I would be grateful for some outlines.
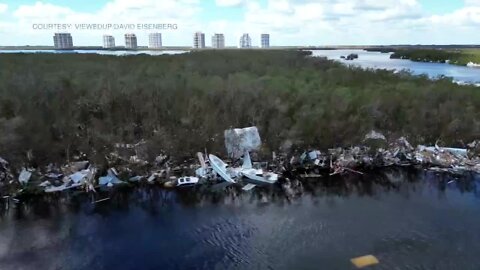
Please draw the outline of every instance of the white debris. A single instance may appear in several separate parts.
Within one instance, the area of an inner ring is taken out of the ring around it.
[[[241,157],[246,151],[251,151],[259,149],[261,145],[261,139],[257,127],[254,126],[245,128],[225,130],[224,134],[225,138],[225,144],[229,157],[236,159]]]
[[[373,130],[371,131],[365,135],[364,141],[369,140],[382,140],[386,141],[386,137],[381,133],[377,132]]]
[[[60,186],[52,186],[45,188],[45,192],[48,193],[57,192],[66,190],[78,187],[82,185],[83,184],[77,183],[69,186],[66,184],[64,184]]]
[[[120,184],[125,183],[119,179],[118,180],[117,174],[118,174],[114,168],[112,168],[108,170],[107,175],[99,178],[99,185],[105,185],[109,187],[110,187],[116,184]]]
[[[24,184],[28,183],[28,182],[30,179],[32,175],[32,173],[25,168],[23,168],[20,174],[18,179],[20,183]]]
[[[247,191],[248,191],[256,187],[256,185],[254,184],[250,184],[250,183],[246,185],[242,188],[242,190]]]
[[[87,169],[83,170],[82,170],[68,176],[68,178],[74,182],[75,183],[79,183],[84,182],[87,178],[89,174],[90,171]]]
[[[207,169],[202,167],[201,167],[197,169],[196,170],[195,172],[196,176],[201,177],[205,177],[208,173]]]
[[[47,180],[39,184],[40,187],[47,187],[52,185],[50,181]]]

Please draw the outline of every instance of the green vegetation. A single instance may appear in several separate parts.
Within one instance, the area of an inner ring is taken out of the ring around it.
[[[448,63],[458,65],[462,65],[464,66],[471,62],[473,63],[480,64],[480,49],[471,49],[453,50],[431,49],[396,49],[390,58],[403,59],[409,59],[413,61],[426,62],[433,62],[446,63],[448,60]]]
[[[347,67],[326,59],[306,57],[307,53],[296,51],[227,50],[195,52],[179,55],[149,56],[145,55],[122,57],[87,54],[0,54],[0,156],[18,165],[32,155],[31,163],[40,165],[52,162],[63,162],[69,157],[84,152],[91,161],[102,162],[105,153],[110,153],[114,143],[134,143],[146,138],[151,158],[163,151],[178,157],[189,156],[206,148],[213,152],[223,153],[223,130],[231,127],[258,126],[264,143],[264,152],[310,147],[347,146],[361,142],[365,133],[374,128],[392,138],[405,135],[414,143],[434,143],[438,138],[452,145],[476,139],[480,133],[480,89],[473,86],[460,86],[447,79],[432,81],[425,76],[412,76],[406,73],[395,74],[384,70],[365,70]]]

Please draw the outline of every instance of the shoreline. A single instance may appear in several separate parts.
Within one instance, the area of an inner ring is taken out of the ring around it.
[[[440,147],[435,145],[430,147],[419,145],[414,149],[404,137],[388,144],[384,136],[379,133],[372,132],[365,137],[366,144],[349,148],[334,148],[327,151],[313,150],[303,151],[300,155],[272,153],[271,160],[264,159],[253,163],[254,167],[278,174],[280,179],[270,184],[263,183],[258,187],[274,187],[283,191],[287,197],[295,197],[304,182],[321,181],[327,177],[370,174],[389,169],[423,170],[460,176],[472,174],[480,175],[480,142],[473,142],[468,149]],[[118,157],[102,167],[86,160],[82,160],[59,166],[50,165],[45,168],[24,168],[20,172],[12,172],[7,161],[0,158],[0,176],[4,176],[0,195],[6,200],[17,200],[34,196],[49,196],[55,193],[83,192],[89,194],[97,194],[97,191],[113,190],[119,187],[134,187],[138,185],[153,185],[168,189],[183,188],[178,186],[178,178],[195,175],[201,179],[195,186],[208,189],[220,185],[222,190],[231,185],[238,192],[242,192],[242,188],[250,183],[248,179],[232,175],[236,180],[232,183],[224,182],[223,177],[214,172],[204,173],[213,163],[207,161],[207,165],[202,165],[207,154],[198,153],[199,161],[194,158],[175,164],[168,156],[160,155],[153,161],[141,160],[137,158],[122,158],[113,153],[111,154]],[[239,165],[240,160],[225,160],[231,169]],[[199,168],[203,168],[199,173]],[[243,192],[248,192],[245,188]]]

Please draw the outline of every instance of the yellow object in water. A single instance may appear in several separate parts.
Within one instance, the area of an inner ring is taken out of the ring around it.
[[[378,259],[375,256],[371,255],[365,255],[367,256],[363,256],[351,259],[351,261],[357,268],[361,268],[377,264],[379,263]]]

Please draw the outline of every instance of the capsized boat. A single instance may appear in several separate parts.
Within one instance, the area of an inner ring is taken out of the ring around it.
[[[215,155],[209,154],[209,158],[212,169],[226,181],[232,183],[236,183],[236,182],[230,175],[227,171],[227,167],[228,165]]]

